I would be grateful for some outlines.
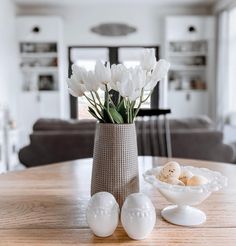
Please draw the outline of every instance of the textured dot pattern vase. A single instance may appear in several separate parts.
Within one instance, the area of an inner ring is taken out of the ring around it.
[[[91,187],[91,195],[92,195],[98,192],[104,191],[112,193],[121,207],[125,199],[129,194],[138,192],[139,190],[138,156],[137,151],[137,144],[135,124],[114,124],[98,123],[96,127],[95,141],[94,145],[93,164]]]

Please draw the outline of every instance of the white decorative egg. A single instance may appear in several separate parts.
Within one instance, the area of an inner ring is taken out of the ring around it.
[[[208,183],[208,179],[203,176],[197,175],[199,176],[195,175],[197,176],[192,176],[189,180],[188,178],[187,185],[190,186],[198,186],[203,185]]]
[[[121,211],[121,221],[124,228],[130,238],[137,240],[141,240],[145,238],[150,234],[154,227],[156,222],[156,215],[155,208],[152,203],[150,199],[145,195],[141,193],[135,193],[130,195],[126,198]]]
[[[180,177],[181,173],[181,169],[180,165],[176,162],[175,161],[171,161],[167,163],[162,167],[162,168],[160,172],[160,176],[161,176],[165,179],[172,178],[176,178],[178,179]]]
[[[180,180],[176,178],[169,178],[164,181],[164,182],[174,185],[178,185],[185,186],[185,184]]]
[[[187,181],[193,176],[192,172],[191,172],[187,170],[183,170],[182,169],[181,174],[179,178],[180,182],[181,181],[186,185],[187,185]]]
[[[113,234],[113,233],[118,225],[119,219],[119,206],[115,199],[113,195],[107,192],[100,192],[93,195],[88,204],[88,207],[86,213],[87,222],[94,234],[100,237],[107,237]]]

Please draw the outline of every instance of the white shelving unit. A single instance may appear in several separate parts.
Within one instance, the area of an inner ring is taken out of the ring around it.
[[[56,17],[23,16],[17,18],[17,33],[19,45],[20,57],[20,67],[22,75],[19,110],[19,124],[21,131],[21,145],[27,144],[29,135],[32,130],[32,127],[35,121],[40,118],[60,118],[65,116],[66,112],[66,104],[67,96],[65,83],[64,58],[63,46],[62,23],[61,19]]]
[[[214,88],[214,41],[215,36],[214,31],[214,18],[210,16],[171,16],[166,18],[165,57],[171,64],[168,80],[168,105],[172,111],[172,116],[177,117],[184,117],[195,116],[205,114],[213,117],[214,107],[214,100],[211,95]]]

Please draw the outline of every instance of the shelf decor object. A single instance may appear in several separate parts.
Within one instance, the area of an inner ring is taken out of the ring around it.
[[[227,185],[227,178],[222,175],[221,173],[204,168],[198,168],[190,166],[181,166],[182,171],[189,171],[195,175],[203,176],[208,179],[208,183],[202,185],[196,186],[186,186],[174,185],[167,183],[163,182],[156,178],[159,174],[161,167],[157,167],[146,171],[143,175],[145,181],[151,184],[170,202],[174,204],[163,209],[161,212],[162,217],[167,221],[173,224],[185,226],[195,226],[204,223],[206,220],[206,214],[202,211],[196,208],[192,207],[201,203],[211,195],[211,193],[219,190]]]
[[[75,65],[72,66],[72,75],[68,80],[69,91],[72,96],[79,97],[84,96],[90,104],[88,108],[89,113],[98,120],[95,137],[93,165],[91,187],[91,195],[103,191],[113,194],[120,206],[123,204],[124,200],[129,194],[139,192],[139,186],[138,163],[136,134],[134,120],[138,113],[141,106],[150,96],[152,91],[159,81],[165,77],[169,69],[170,64],[164,60],[156,61],[155,53],[155,49],[145,49],[140,59],[140,64],[134,68],[128,68],[121,64],[110,66],[107,62],[105,66],[101,61],[97,61],[94,71],[86,71],[83,67],[79,67]],[[118,99],[115,101],[110,93],[111,89],[119,93]],[[97,92],[99,88],[105,91],[102,99]],[[144,96],[144,91],[149,91],[148,96]]]

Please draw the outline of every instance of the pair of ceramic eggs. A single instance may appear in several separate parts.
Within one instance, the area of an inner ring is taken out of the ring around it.
[[[140,240],[146,238],[150,234],[154,227],[156,222],[156,215],[155,208],[152,203],[150,199],[145,195],[141,193],[133,193],[127,197],[122,207],[121,212],[121,222],[123,227],[127,233],[129,237],[136,240]],[[119,206],[115,199],[113,195],[107,192],[99,192],[92,196],[89,202],[88,207],[86,212],[87,222],[89,226],[95,235],[101,237],[107,237],[113,234],[118,225],[120,212]]]
[[[173,185],[192,186],[197,186],[206,184],[208,181],[204,176],[196,175],[195,175],[191,172],[187,170],[182,170],[179,164],[180,163],[178,163],[174,161],[169,161],[171,162],[166,163],[161,169],[157,177],[160,181],[168,183]]]

